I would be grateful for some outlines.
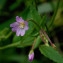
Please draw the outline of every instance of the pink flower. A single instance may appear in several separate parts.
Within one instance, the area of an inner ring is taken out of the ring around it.
[[[23,20],[22,17],[16,16],[16,22],[15,22],[11,24],[10,23],[10,27],[12,27],[12,31],[17,33],[15,34],[18,36],[24,36],[26,30],[28,30],[28,22]]]
[[[31,61],[34,59],[34,54],[33,50],[31,50],[28,56],[30,62]]]

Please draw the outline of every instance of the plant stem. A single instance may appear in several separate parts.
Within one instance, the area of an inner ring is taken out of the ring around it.
[[[0,47],[0,50],[6,49],[7,48],[16,46],[20,44],[20,42],[15,42],[17,43],[13,43],[3,47]]]
[[[55,17],[57,13],[59,7],[60,1],[61,0],[58,0],[56,8],[52,18],[51,21],[48,26],[50,28],[52,24],[53,26],[53,22],[55,19]]]
[[[32,46],[31,50],[33,50],[36,42],[36,38],[35,38],[33,43]]]
[[[33,22],[40,30],[41,28],[41,27],[37,22],[32,19],[30,19],[26,21],[30,21]]]

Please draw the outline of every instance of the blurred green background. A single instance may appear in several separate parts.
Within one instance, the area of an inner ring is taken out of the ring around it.
[[[57,46],[57,49],[62,56],[63,56],[63,0],[0,0],[0,63],[51,63],[55,63],[55,62],[47,58],[43,55],[42,56],[39,50],[38,46],[36,46],[35,51],[34,49],[35,55],[34,60],[31,62],[28,59],[28,55],[31,48],[31,46],[34,40],[34,38],[38,31],[37,32],[37,28],[38,27],[32,25],[35,25],[31,22],[29,22],[29,26],[30,28],[26,33],[24,37],[20,37],[20,36],[18,37],[11,31],[10,24],[16,21],[15,18],[16,16],[20,16],[23,17],[24,21],[25,20],[32,18],[36,21],[44,28],[54,44]],[[34,28],[36,27],[36,29]],[[40,44],[42,44],[41,42]],[[51,54],[52,56],[52,53]]]

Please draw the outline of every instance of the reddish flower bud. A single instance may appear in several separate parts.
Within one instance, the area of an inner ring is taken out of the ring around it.
[[[32,61],[34,58],[34,52],[35,51],[31,50],[28,56],[29,61]]]

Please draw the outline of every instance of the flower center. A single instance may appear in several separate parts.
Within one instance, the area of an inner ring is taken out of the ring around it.
[[[23,29],[25,27],[25,23],[23,22],[22,21],[19,25],[19,27]]]

